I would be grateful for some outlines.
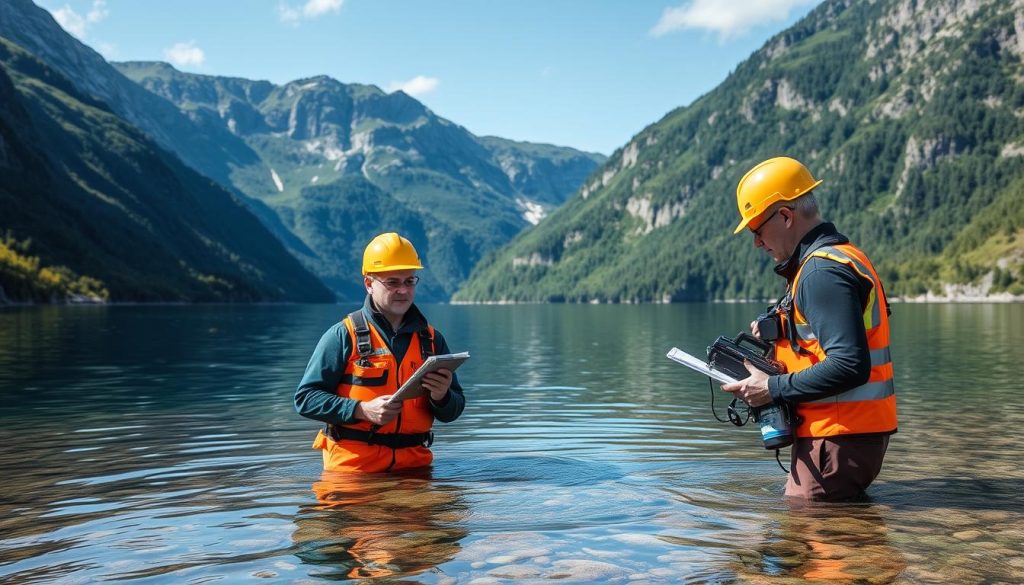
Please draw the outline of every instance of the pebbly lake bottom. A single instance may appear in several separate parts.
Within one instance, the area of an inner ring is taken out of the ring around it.
[[[12,583],[88,583],[109,580],[154,583],[263,582],[312,583],[352,580],[386,583],[1021,583],[1024,577],[1024,475],[1018,466],[1024,419],[1015,374],[1024,337],[1024,307],[1017,305],[896,305],[893,340],[901,423],[880,476],[865,503],[801,507],[782,498],[784,475],[753,429],[720,425],[710,416],[708,383],[663,358],[672,345],[696,352],[716,336],[740,328],[756,305],[670,305],[666,306],[424,306],[454,350],[469,349],[474,356],[459,372],[470,405],[458,422],[439,426],[433,468],[416,473],[359,476],[325,473],[310,445],[318,424],[295,416],[290,397],[316,339],[346,308],[334,306],[212,307],[44,307],[0,311],[0,457],[4,486],[0,518],[0,580]]]

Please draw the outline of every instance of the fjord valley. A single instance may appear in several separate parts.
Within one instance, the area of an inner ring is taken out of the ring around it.
[[[782,153],[802,159],[824,183],[817,193],[826,216],[853,240],[866,244],[893,298],[933,300],[1024,298],[1024,205],[1024,64],[1020,6],[1003,2],[827,1],[767,42],[708,93],[642,129],[610,157],[563,147],[476,135],[404,93],[318,75],[283,83],[182,72],[163,62],[110,62],[62,30],[48,13],[28,0],[0,4],[0,36],[5,37],[5,147],[0,163],[11,179],[0,190],[9,212],[0,216],[3,286],[7,300],[89,299],[201,301],[358,300],[359,246],[381,231],[398,231],[418,242],[426,264],[418,297],[424,301],[491,302],[666,302],[773,298],[780,292],[771,268],[745,238],[731,236],[736,181],[756,162]]]
[[[0,583],[402,582],[431,584],[924,583],[1024,583],[1024,413],[1018,372],[1024,336],[1024,302],[1024,287],[1024,0],[800,0],[732,2],[473,2],[263,1],[0,0],[0,459],[5,489],[0,504]],[[755,27],[746,40],[716,39],[710,26],[653,34],[667,18],[696,8],[750,22],[755,7],[787,16]],[[706,376],[721,352],[789,368],[720,387]],[[806,280],[791,275],[791,303],[758,317],[783,288],[771,265],[816,237]],[[430,353],[470,353],[451,379],[439,371],[420,381],[425,396],[398,404],[390,399],[429,362]],[[770,190],[736,185],[761,160],[776,168]],[[565,144],[597,144],[612,156],[510,138],[565,135]],[[808,211],[808,185],[849,246]],[[764,345],[740,336],[756,317]],[[704,87],[683,63],[716,73]],[[667,357],[693,354],[701,375]],[[882,303],[882,285],[890,298],[944,302]],[[733,234],[743,203],[747,233]],[[541,69],[550,56],[573,67]]]

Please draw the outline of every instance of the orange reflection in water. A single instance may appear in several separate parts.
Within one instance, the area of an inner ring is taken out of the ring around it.
[[[437,484],[431,479],[429,469],[414,473],[392,474],[356,474],[324,471],[320,480],[311,484],[318,503],[301,508],[295,520],[297,528],[293,534],[298,556],[308,563],[324,566],[320,576],[339,578],[362,578],[417,574],[451,560],[459,550],[459,543],[468,533],[462,526],[467,508],[457,487]]]
[[[907,567],[906,559],[898,547],[891,542],[889,532],[880,510],[873,504],[861,505],[793,505],[781,515],[777,527],[768,531],[767,538],[757,549],[754,558],[744,564],[743,577],[753,583],[771,582],[781,576],[814,582],[863,583],[883,584],[895,582]]]

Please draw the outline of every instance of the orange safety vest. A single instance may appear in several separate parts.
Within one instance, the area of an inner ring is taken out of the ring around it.
[[[420,335],[413,335],[403,360],[400,364],[374,326],[368,326],[370,347],[361,349],[367,353],[362,358],[354,323],[351,314],[343,320],[351,341],[352,350],[341,381],[335,390],[338,396],[363,401],[371,400],[380,396],[393,394],[421,365],[426,354],[423,349],[433,352],[434,328],[428,325],[426,338],[431,347],[424,348]],[[429,466],[433,457],[429,448],[424,445],[397,448],[351,439],[335,440],[320,430],[312,446],[323,451],[324,469],[330,471],[350,471],[377,472]],[[430,432],[434,418],[428,402],[429,393],[419,397],[405,400],[401,412],[390,422],[373,431],[376,436],[400,434],[424,434]],[[351,424],[335,425],[340,429],[352,429],[369,433],[373,426],[367,420]]]
[[[802,270],[811,257],[825,258],[848,266],[873,284],[863,315],[871,361],[870,379],[864,384],[827,398],[796,404],[796,413],[802,420],[796,430],[798,437],[822,437],[848,434],[891,433],[897,430],[896,402],[890,348],[889,312],[881,281],[865,254],[851,244],[824,246],[809,254],[803,261],[789,288],[788,295],[792,301],[790,307],[781,307],[779,312],[785,336],[775,342],[775,358],[786,365],[788,372],[793,373],[811,367],[827,358],[811,328],[796,304],[796,293]]]

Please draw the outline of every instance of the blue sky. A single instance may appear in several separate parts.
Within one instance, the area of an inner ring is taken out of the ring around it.
[[[162,60],[188,72],[269,80],[278,84],[323,73],[345,83],[375,84],[385,90],[404,89],[438,114],[478,134],[562,145],[609,154],[649,124],[711,90],[766,40],[808,13],[821,0],[515,0],[444,0],[436,2],[409,0],[171,0],[163,2],[130,0],[38,0],[67,30],[111,60]]]

